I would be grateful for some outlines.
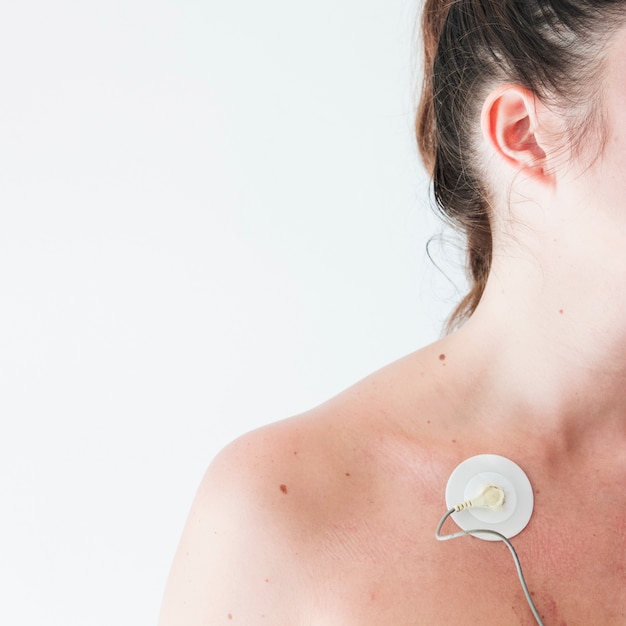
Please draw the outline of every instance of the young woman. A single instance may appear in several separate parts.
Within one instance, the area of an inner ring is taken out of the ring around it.
[[[491,624],[500,626],[535,623],[505,546],[471,538],[439,543],[433,533],[445,509],[444,490],[450,473],[464,459],[482,453],[502,454],[522,466],[533,486],[536,504],[529,525],[513,540],[537,609],[545,625],[624,625],[626,619],[626,164],[626,2],[605,0],[426,0],[424,11],[425,79],[417,121],[418,141],[425,162],[433,175],[435,197],[442,211],[466,231],[473,288],[452,317],[455,330],[438,342],[383,369],[309,413],[265,427],[234,442],[213,461],[199,489],[172,570],[162,609],[161,626],[222,624],[323,626]]]

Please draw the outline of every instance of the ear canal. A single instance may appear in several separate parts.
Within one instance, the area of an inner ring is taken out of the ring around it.
[[[505,130],[508,131],[507,143],[512,147],[519,149],[526,149],[534,143],[536,143],[530,129],[530,119],[526,116],[515,123],[514,123]]]
[[[544,151],[540,146],[534,133],[531,129],[530,117],[526,116],[511,126],[511,146],[522,153],[527,153],[531,156],[534,164],[544,160],[546,155]]]

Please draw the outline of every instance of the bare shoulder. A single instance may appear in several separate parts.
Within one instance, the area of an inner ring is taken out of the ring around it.
[[[339,567],[367,563],[372,574],[396,552],[399,559],[405,553],[407,545],[415,545],[416,527],[415,502],[407,503],[406,492],[419,493],[424,508],[439,506],[439,463],[433,463],[431,442],[419,443],[423,435],[418,421],[431,421],[427,399],[419,407],[406,391],[409,380],[414,388],[414,362],[393,364],[356,385],[325,404],[305,414],[263,427],[239,438],[224,449],[211,464],[199,487],[174,563],[163,604],[160,626],[175,624],[283,623],[289,624],[312,623],[319,599],[329,595],[325,586],[331,584]],[[410,415],[413,431],[407,432],[405,416]]]
[[[298,543],[291,514],[286,504],[293,502],[291,469],[287,450],[292,448],[298,439],[297,418],[262,428],[241,437],[222,450],[209,466],[198,488],[170,573],[162,605],[159,626],[243,623],[253,625],[259,623],[297,623],[291,614],[296,605],[295,598],[286,603],[285,598],[297,594],[298,584],[294,564]]]
[[[202,480],[192,506],[171,570],[161,611],[160,626],[241,623],[251,625],[265,623],[298,624],[302,621],[303,605],[302,590],[306,587],[307,567],[307,548],[329,491],[322,495],[335,461],[332,452],[321,445],[322,433],[320,421],[310,416],[302,416],[278,422],[244,435],[222,450],[210,465]]]

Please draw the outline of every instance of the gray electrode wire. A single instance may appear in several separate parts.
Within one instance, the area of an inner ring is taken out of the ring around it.
[[[519,578],[526,598],[530,608],[539,626],[544,626],[544,625],[534,604],[522,572],[521,564],[518,556],[513,546],[507,538],[497,531],[485,529],[465,530],[446,535],[441,535],[440,532],[443,525],[449,516],[453,513],[457,511],[456,507],[451,509],[443,516],[438,525],[435,534],[436,539],[440,541],[448,540],[470,535],[477,536],[481,534],[488,534],[493,535],[506,544],[512,554]]]

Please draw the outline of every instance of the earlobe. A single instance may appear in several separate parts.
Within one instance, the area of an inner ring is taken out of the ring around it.
[[[483,135],[491,149],[507,163],[518,171],[524,170],[535,175],[544,175],[546,163],[546,152],[539,136],[536,109],[536,96],[526,89],[516,85],[505,85],[497,88],[486,99],[483,107],[481,123]]]

